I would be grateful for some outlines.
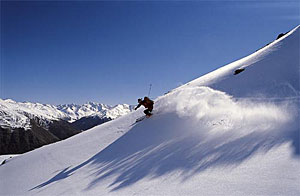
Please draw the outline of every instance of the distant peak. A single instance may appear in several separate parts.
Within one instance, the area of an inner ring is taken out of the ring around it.
[[[11,99],[4,99],[4,102],[9,103],[15,103],[17,102]]]

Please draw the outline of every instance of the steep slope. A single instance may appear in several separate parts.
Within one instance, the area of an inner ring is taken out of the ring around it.
[[[86,195],[276,195],[300,195],[299,180],[299,91],[299,55],[299,45],[293,43],[299,43],[299,27],[253,54],[184,85],[155,100],[154,116],[135,124],[135,119],[143,115],[142,109],[91,129],[88,131],[58,143],[52,144],[11,159],[8,163],[0,166],[0,176],[5,176],[5,180],[0,182],[0,195],[69,195],[73,194]],[[242,66],[245,70],[237,74],[233,73]]]
[[[196,79],[182,86],[184,87],[189,86],[208,86],[217,90],[223,91],[237,98],[239,97],[248,98],[266,98],[279,99],[285,97],[295,98],[299,97],[299,84],[300,86],[299,76],[300,72],[299,67],[299,32],[298,27],[271,43],[267,46],[248,56],[225,66],[202,77]],[[244,70],[238,74],[234,75],[236,70]]]
[[[42,146],[51,143],[59,141],[59,138],[54,135],[50,132],[38,126],[36,122],[32,120],[32,128],[26,131],[22,128],[15,128],[12,130],[9,128],[1,128],[0,126],[0,153],[1,155],[10,154],[18,154],[26,152]]]
[[[56,142],[81,132],[81,130],[73,126],[69,123],[63,120],[67,118],[67,115],[60,111],[55,106],[47,104],[31,103],[27,102],[23,103],[19,103],[12,100],[4,100],[0,99],[0,155],[5,154],[15,154],[24,153],[50,143]]]
[[[0,155],[9,154],[18,154],[26,152],[40,147],[44,145],[59,141],[65,139],[81,132],[81,130],[73,126],[69,123],[65,121],[61,120],[53,120],[44,126],[40,123],[42,120],[36,117],[32,118],[34,119],[30,119],[30,128],[26,129],[21,127],[20,128],[2,127],[0,125]]]
[[[107,117],[102,118],[97,115],[91,115],[93,116],[84,117],[80,118],[80,119],[73,122],[72,125],[75,127],[79,128],[81,130],[87,130],[93,127],[109,121],[113,119],[109,118],[105,118]]]

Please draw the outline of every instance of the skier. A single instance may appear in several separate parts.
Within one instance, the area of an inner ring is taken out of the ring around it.
[[[144,110],[144,112],[146,115],[146,117],[149,117],[153,114],[151,113],[153,109],[154,101],[150,100],[148,97],[144,97],[144,100],[140,99],[138,99],[138,100],[139,105],[138,103],[137,107],[133,108],[136,110],[142,105],[146,108],[148,109]]]

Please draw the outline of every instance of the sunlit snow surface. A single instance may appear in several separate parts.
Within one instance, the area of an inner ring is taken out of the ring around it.
[[[297,27],[287,35],[248,57],[228,65],[178,88],[155,100],[154,115],[150,118],[135,124],[136,119],[143,115],[143,108],[63,141],[40,148],[11,159],[8,163],[0,167],[0,176],[5,176],[5,180],[0,180],[0,195],[145,195],[300,195],[299,128],[299,31]],[[245,70],[237,75],[233,75],[234,71],[242,66]]]

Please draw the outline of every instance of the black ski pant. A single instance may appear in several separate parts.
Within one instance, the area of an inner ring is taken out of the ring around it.
[[[150,116],[153,109],[154,108],[146,108],[148,109],[144,110],[144,113],[148,116]]]

